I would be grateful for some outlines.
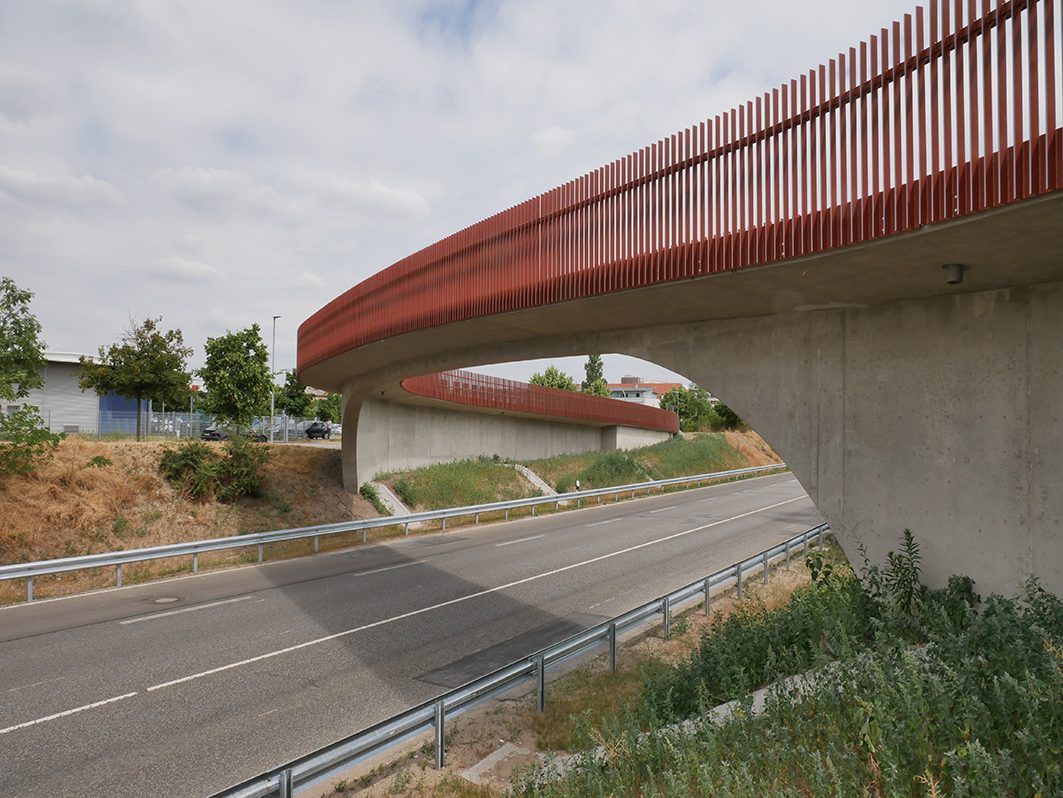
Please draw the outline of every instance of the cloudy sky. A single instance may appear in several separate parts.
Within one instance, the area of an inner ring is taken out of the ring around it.
[[[52,2],[0,2],[0,271],[36,293],[34,306],[51,350],[90,352],[116,338],[130,320],[162,315],[166,326],[180,327],[200,364],[204,338],[258,322],[269,336],[271,317],[277,313],[277,368],[294,365],[297,325],[325,302],[379,269],[465,225],[738,103],[830,57],[912,8],[908,1],[719,2],[526,0],[227,2]],[[607,378],[626,372],[668,378],[664,369],[617,357],[607,359]],[[524,379],[542,363],[528,362],[484,369]],[[578,377],[580,360],[563,362]]]

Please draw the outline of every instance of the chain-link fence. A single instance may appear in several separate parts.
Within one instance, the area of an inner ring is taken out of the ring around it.
[[[235,433],[235,429],[217,424],[213,416],[197,412],[158,410],[150,410],[142,413],[142,433],[152,438],[221,440]],[[248,431],[255,440],[287,443],[311,440],[337,440],[342,433],[342,425],[310,418],[289,416],[280,413],[271,420],[269,416],[254,417]],[[99,425],[100,435],[104,437],[122,437],[136,435],[136,411],[104,411],[100,413]]]

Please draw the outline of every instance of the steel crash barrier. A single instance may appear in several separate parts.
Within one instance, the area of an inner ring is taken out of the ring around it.
[[[779,544],[537,652],[366,729],[281,766],[214,794],[210,798],[288,798],[298,790],[307,789],[369,758],[422,734],[433,732],[436,769],[442,769],[445,759],[445,730],[448,722],[481,702],[534,682],[538,711],[546,710],[547,669],[606,648],[610,671],[617,670],[617,638],[660,620],[665,638],[670,636],[671,620],[673,612],[701,599],[706,615],[711,611],[713,590],[734,588],[740,597],[747,572],[759,570],[766,583],[771,563],[781,560],[789,568],[792,554],[823,542],[832,532],[827,524],[821,524]]]
[[[389,516],[323,525],[272,531],[89,555],[0,566],[0,580],[24,579],[26,583],[26,601],[34,600],[34,577],[112,566],[115,570],[115,585],[121,587],[123,578],[122,567],[126,564],[173,557],[191,556],[193,573],[199,573],[199,556],[204,553],[257,546],[259,563],[264,560],[264,547],[269,544],[312,538],[314,552],[318,551],[321,537],[343,533],[362,531],[362,543],[367,542],[368,529],[402,525],[405,534],[409,533],[410,526],[421,522],[440,521],[445,532],[447,520],[459,517],[472,517],[477,525],[482,514],[502,512],[507,521],[512,510],[530,507],[533,516],[539,506],[554,504],[557,510],[563,504],[574,504],[579,508],[586,500],[612,496],[617,500],[623,495],[684,484],[692,484],[780,471],[788,467],[783,463],[665,479],[583,491],[421,512],[398,516]]]

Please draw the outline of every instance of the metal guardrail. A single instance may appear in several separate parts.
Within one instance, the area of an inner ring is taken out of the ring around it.
[[[827,524],[822,524],[784,542],[544,649],[361,731],[279,767],[214,794],[210,798],[290,798],[296,790],[308,788],[370,757],[423,733],[434,731],[435,764],[438,770],[444,766],[446,722],[481,702],[514,689],[530,678],[535,680],[538,710],[546,709],[546,669],[607,645],[610,671],[616,671],[618,636],[661,617],[665,637],[669,637],[672,611],[700,596],[707,615],[710,611],[713,590],[733,581],[740,597],[745,573],[760,568],[766,583],[770,563],[782,557],[788,569],[792,552],[797,548],[820,542],[832,532]]]
[[[478,525],[480,515],[493,512],[504,512],[507,521],[511,510],[530,507],[534,516],[536,506],[576,502],[578,508],[586,499],[613,495],[618,499],[620,495],[672,485],[695,483],[775,471],[787,468],[785,464],[769,465],[666,479],[569,493],[429,511],[398,516],[387,516],[338,523],[265,532],[65,558],[7,565],[0,565],[0,580],[26,579],[26,601],[34,600],[34,577],[102,567],[115,567],[115,586],[122,586],[122,565],[130,563],[181,556],[191,556],[193,574],[199,571],[199,555],[208,552],[257,546],[259,563],[264,559],[264,545],[308,538],[313,538],[314,552],[319,550],[319,537],[362,530],[362,543],[366,542],[368,529],[402,525],[407,535],[411,524],[441,519],[443,531],[449,518],[472,516]]]

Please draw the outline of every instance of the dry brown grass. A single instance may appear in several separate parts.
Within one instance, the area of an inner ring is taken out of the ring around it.
[[[90,440],[72,437],[62,442],[54,457],[31,476],[10,478],[0,485],[0,564],[111,551],[281,528],[304,526],[377,516],[373,506],[359,496],[342,490],[339,450],[294,446],[273,446],[261,497],[245,498],[232,505],[192,501],[171,487],[158,472],[159,457],[168,443]],[[88,572],[38,580],[37,594],[44,595],[105,585],[114,575]],[[188,562],[155,561],[128,567],[125,581],[136,581],[190,569]],[[203,564],[246,562],[255,553],[241,550],[203,557]],[[270,558],[308,553],[310,543],[299,541],[271,547]],[[0,602],[20,599],[24,588],[21,584],[0,583]],[[90,467],[92,457],[106,457],[113,464],[102,467]],[[329,547],[354,540],[328,540]]]
[[[736,431],[724,432],[727,443],[751,466],[759,466],[782,462],[782,460],[759,434],[752,430]]]

